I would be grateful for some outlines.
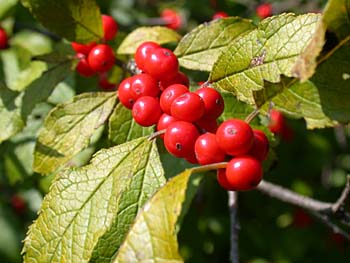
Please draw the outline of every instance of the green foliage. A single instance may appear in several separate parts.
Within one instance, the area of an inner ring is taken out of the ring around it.
[[[53,32],[70,41],[75,41],[79,43],[86,43],[99,40],[102,38],[102,26],[100,10],[95,0],[65,0],[61,1],[49,0],[22,0],[22,4],[29,9],[34,16],[46,27]]]
[[[57,177],[44,201],[38,218],[30,228],[29,233],[25,241],[24,252],[24,262],[30,262],[34,260],[41,262],[57,262],[63,257],[69,262],[88,262],[94,250],[100,255],[112,255],[123,239],[123,235],[128,231],[128,227],[144,203],[164,182],[164,178],[155,143],[141,138],[97,153],[88,165],[81,168],[72,168],[62,171]],[[71,243],[79,245],[71,247]]]

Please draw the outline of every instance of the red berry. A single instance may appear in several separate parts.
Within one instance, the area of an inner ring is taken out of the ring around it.
[[[230,16],[225,12],[221,11],[219,11],[217,12],[212,16],[212,20],[223,18]]]
[[[247,123],[242,120],[238,119],[232,119],[223,122],[218,128],[216,133],[217,141],[220,147],[228,154],[233,156],[244,155],[249,151],[252,146],[254,138],[253,132],[251,128]]]
[[[71,42],[71,45],[72,47],[75,51],[77,53],[84,54],[82,55],[88,56],[88,55],[92,48],[96,46],[96,43],[94,42],[86,44],[82,44],[74,42]]]
[[[257,7],[256,12],[257,16],[262,19],[266,18],[272,15],[272,5],[269,3],[265,3],[261,4]]]
[[[8,37],[6,31],[4,29],[0,27],[0,49],[4,49],[7,48],[8,44]]]
[[[135,121],[140,125],[146,127],[151,126],[157,123],[162,113],[158,100],[156,98],[149,96],[143,96],[136,101],[132,108],[132,115]]]
[[[102,15],[102,23],[104,35],[103,38],[106,41],[108,41],[113,39],[117,33],[118,29],[118,26],[116,22],[113,17],[106,15]]]
[[[160,97],[160,105],[162,110],[166,113],[170,115],[171,113],[171,105],[172,103],[176,98],[189,91],[187,87],[181,84],[175,84],[170,86],[164,90]]]
[[[218,169],[217,172],[217,180],[220,186],[226,190],[228,191],[232,191],[234,190],[228,181],[226,175],[226,169]]]
[[[164,48],[160,48],[156,49],[153,49],[150,56],[148,58],[145,62],[144,64],[145,72],[148,73],[157,79],[160,80],[172,78],[178,71],[178,60],[177,58],[171,50]]]
[[[147,71],[145,69],[145,64],[148,59],[149,61],[149,58],[152,53],[155,49],[161,48],[162,47],[158,44],[157,43],[148,41],[149,42],[144,42],[140,45],[138,47],[136,51],[134,56],[136,64],[139,69],[143,71]]]
[[[157,131],[165,130],[170,124],[178,120],[172,116],[165,113],[163,113],[159,119],[157,125]],[[159,136],[162,138],[164,138],[164,134],[163,134]]]
[[[212,133],[216,133],[218,126],[217,120],[210,117],[209,118],[205,115],[197,121],[196,120],[195,124],[199,129],[202,133],[208,132]]]
[[[284,125],[285,127],[285,121],[284,117],[282,113],[276,110],[271,110],[270,113],[270,119],[269,128],[272,133],[280,134],[282,132],[283,128]]]
[[[182,25],[182,19],[180,15],[174,10],[170,9],[164,9],[161,13],[161,18],[167,23],[166,26],[170,28],[175,30],[179,29]]]
[[[227,165],[226,170],[226,177],[229,184],[233,190],[238,191],[242,191],[254,189],[261,181],[263,172],[262,167],[260,162],[254,158],[249,156],[243,156],[237,157],[232,159]]]
[[[176,75],[173,76],[169,79],[165,79],[161,81],[160,82],[160,89],[163,90],[170,86],[171,85],[176,84],[180,84],[184,85],[188,87],[189,85],[189,80],[187,76],[182,72],[177,72]]]
[[[185,157],[185,160],[192,164],[198,164],[198,161],[194,152],[189,155],[190,156]]]
[[[158,81],[150,75],[148,74],[139,74],[132,77],[131,88],[130,90],[133,97],[135,98],[139,98],[143,96],[146,96],[157,97],[160,91],[158,84]]]
[[[223,98],[219,92],[212,88],[206,87],[202,87],[195,91],[195,93],[199,95],[203,100],[205,107],[205,111],[204,115],[208,117],[215,118],[219,117],[221,115],[224,110],[224,102]]]
[[[90,52],[88,56],[88,62],[93,70],[97,72],[105,72],[109,70],[113,67],[115,60],[113,49],[109,46],[105,44],[99,44],[94,47]]]
[[[99,74],[99,87],[104,90],[108,91],[109,90],[114,90],[116,88],[116,84],[109,81],[107,77],[106,73],[103,73]]]
[[[87,60],[83,54],[78,53],[77,56],[79,59],[79,61],[76,67],[76,71],[81,75],[85,77],[89,77],[93,76],[96,72],[91,68]]]
[[[264,161],[267,158],[269,149],[269,142],[264,132],[263,132],[259,130],[253,130],[254,136],[254,141],[252,146],[248,153],[248,155],[252,156],[258,160],[260,161]]]
[[[17,195],[13,195],[11,198],[11,204],[17,214],[23,214],[26,208],[26,203],[24,199],[21,196]]]
[[[168,126],[164,135],[164,144],[169,153],[177,157],[182,158],[190,157],[194,152],[194,145],[196,140],[199,135],[197,128],[191,123],[183,121],[175,121]]]
[[[191,122],[194,122],[200,119],[203,115],[205,111],[205,106],[203,101],[200,96],[195,93],[191,92],[188,92],[183,94],[178,97],[172,102],[170,110],[171,110],[171,115],[180,120]]]
[[[218,145],[216,139],[216,135],[212,133],[206,133],[201,135],[197,138],[197,139],[195,143],[195,152],[198,163],[202,165],[220,162],[224,161],[225,157],[225,153]]]
[[[132,109],[133,106],[136,100],[136,98],[132,95],[131,91],[132,77],[130,77],[125,79],[119,84],[118,91],[118,97],[120,101],[126,108],[131,109]]]

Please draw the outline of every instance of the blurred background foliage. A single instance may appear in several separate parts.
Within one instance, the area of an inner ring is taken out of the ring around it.
[[[281,263],[303,262],[350,262],[350,243],[332,232],[305,211],[265,196],[256,191],[239,193],[239,219],[240,223],[239,242],[241,262],[258,263],[276,262]],[[38,130],[48,112],[57,104],[68,100],[78,93],[99,90],[96,78],[83,78],[72,72],[55,90],[48,102],[39,104],[29,118],[26,128],[20,133],[0,145],[0,263],[22,262],[20,252],[27,228],[35,218],[43,197],[48,190],[54,174],[44,177],[32,172],[33,150]],[[289,142],[278,138],[275,150],[278,158],[269,172],[265,173],[265,179],[287,187],[299,193],[318,199],[331,202],[337,199],[346,181],[346,175],[350,173],[350,128],[341,126],[322,130],[307,131],[303,120],[288,120],[294,136]],[[186,262],[229,262],[229,216],[227,206],[227,193],[218,186],[214,174],[207,174],[179,232],[180,250]],[[99,4],[103,13],[111,14],[117,21],[120,27],[119,39],[115,43],[115,47],[127,33],[140,26],[152,24],[164,8],[171,8],[180,13],[184,20],[184,26],[178,31],[183,35],[199,24],[210,20],[216,11],[225,11],[228,15],[244,17],[259,21],[255,11],[257,6],[264,1],[244,0],[196,0],[184,1],[130,0],[99,0]],[[15,0],[0,0],[0,23],[11,35],[11,46],[16,51],[13,55],[12,65],[4,64],[4,56],[12,55],[0,53],[0,79],[4,78],[4,69],[9,67],[25,68],[30,62],[31,56],[43,54],[61,47],[62,41],[48,32],[32,18],[28,11]],[[301,1],[276,1],[271,1],[273,14],[292,11],[296,13],[321,12],[326,0]],[[103,147],[108,147],[105,136],[105,130],[100,129],[89,147],[71,161],[72,165],[84,165],[96,150]],[[170,157],[161,149],[166,170],[173,175],[188,166],[186,162]],[[196,72],[186,72],[193,83],[205,80],[208,75]],[[348,202],[346,209],[350,209]]]

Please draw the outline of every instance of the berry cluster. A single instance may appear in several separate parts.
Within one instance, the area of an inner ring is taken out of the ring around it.
[[[1,26],[0,28],[0,50],[2,49],[6,49],[8,46],[8,37],[6,32]]]
[[[111,89],[115,87],[115,85],[108,82],[107,77],[107,73],[113,66],[115,62],[115,55],[113,49],[105,42],[112,40],[116,35],[118,31],[118,25],[114,19],[110,16],[106,15],[102,15],[102,23],[104,35],[101,43],[91,42],[93,43],[84,44],[73,42],[72,41],[71,45],[74,50],[79,61],[77,65],[76,70],[79,74],[85,77],[89,77],[93,76],[97,73],[99,77],[99,84],[101,88],[106,89]]]
[[[156,125],[158,131],[165,131],[160,137],[164,140],[165,147],[169,153],[176,157],[185,159],[191,163],[203,165],[221,162],[228,157],[231,159],[226,168],[218,170],[218,180],[220,185],[227,190],[249,190],[255,187],[260,181],[262,177],[262,169],[261,162],[266,159],[269,147],[267,138],[264,133],[258,130],[253,130],[248,123],[238,119],[227,120],[218,126],[217,119],[222,113],[224,109],[224,100],[218,91],[203,84],[200,88],[193,92],[189,90],[189,81],[186,75],[178,71],[178,60],[171,50],[164,48],[153,42],[145,42],[137,48],[135,55],[135,62],[142,73],[125,79],[119,84],[118,93],[120,102],[127,108],[132,110],[132,116],[137,123],[142,126],[149,126]]]

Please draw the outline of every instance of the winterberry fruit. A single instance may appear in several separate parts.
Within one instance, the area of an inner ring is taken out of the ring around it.
[[[269,3],[265,3],[261,4],[257,7],[256,12],[257,16],[262,19],[266,18],[272,15],[272,5]]]
[[[151,54],[145,62],[144,64],[145,72],[148,73],[154,77],[159,80],[168,79],[174,76],[178,71],[178,60],[177,58],[171,50],[164,48],[157,48],[159,49],[154,49],[151,53]]]
[[[24,199],[21,196],[17,195],[13,195],[11,198],[11,204],[13,208],[17,214],[23,214],[25,211],[26,207],[26,203]]]
[[[199,120],[195,122],[195,124],[201,132],[202,133],[208,132],[213,133],[215,134],[217,130],[218,126],[217,119],[215,118],[208,117],[204,114]]]
[[[118,97],[119,101],[127,108],[131,110],[136,100],[136,97],[132,95],[131,90],[132,81],[132,77],[130,77],[125,79],[119,84],[118,89]]]
[[[164,9],[161,13],[161,18],[166,22],[166,26],[170,28],[175,30],[179,29],[182,25],[182,19],[180,15],[174,10],[170,9]]]
[[[197,139],[194,147],[196,156],[198,163],[202,165],[215,163],[224,161],[225,157],[225,153],[218,145],[216,139],[216,135],[212,133],[206,133],[201,135],[197,138]]]
[[[262,167],[260,162],[254,158],[249,156],[243,156],[239,157],[235,157],[227,164],[226,169],[226,177],[231,189],[237,191],[244,191],[254,189],[260,182],[262,178],[263,172]]]
[[[260,161],[264,161],[267,158],[269,149],[269,142],[264,132],[263,132],[259,130],[253,130],[254,135],[254,139],[253,144],[249,152],[248,151],[248,155],[252,156],[258,160]]]
[[[194,152],[194,146],[195,142],[199,135],[197,128],[191,123],[183,121],[175,121],[168,126],[164,135],[164,144],[168,152],[176,157],[183,158],[190,157]]]
[[[146,41],[148,42],[144,42],[140,45],[138,47],[136,51],[134,56],[136,64],[139,69],[143,71],[147,71],[145,69],[145,65],[146,61],[148,61],[150,56],[155,49],[161,48],[162,47],[158,44],[154,42]]]
[[[118,25],[114,19],[114,18],[108,15],[102,15],[102,21],[103,31],[104,33],[103,40],[108,41],[113,39],[117,33],[118,29]]]
[[[157,123],[162,113],[158,100],[156,98],[149,96],[144,96],[137,99],[132,108],[132,115],[135,121],[140,125],[146,127],[151,126]]]
[[[199,95],[203,100],[205,107],[205,111],[204,115],[211,118],[216,118],[220,116],[224,110],[224,102],[223,98],[219,92],[212,88],[206,87],[202,87],[195,91],[195,93]]]
[[[171,115],[180,120],[191,122],[194,122],[200,119],[203,115],[205,111],[205,106],[203,101],[201,97],[195,93],[191,92],[187,92],[174,99],[170,106]]]
[[[88,62],[90,66],[94,71],[99,72],[105,72],[109,70],[113,67],[115,60],[113,49],[109,46],[105,44],[100,44],[93,47],[88,56]]]
[[[225,12],[221,11],[219,11],[217,12],[212,16],[212,20],[223,18],[230,16]]]
[[[234,156],[243,155],[247,153],[252,146],[254,138],[253,132],[249,124],[239,119],[231,119],[223,122],[218,128],[216,134],[217,141],[220,148],[224,150],[228,154]]]
[[[106,73],[100,73],[99,76],[99,81],[98,83],[100,88],[107,91],[112,90],[116,88],[116,84],[109,81],[107,77]]]
[[[4,49],[7,48],[8,44],[8,37],[6,31],[4,29],[0,27],[0,49]]]
[[[160,81],[160,89],[163,90],[170,86],[171,85],[176,84],[180,84],[184,85],[188,87],[189,85],[189,80],[187,76],[182,72],[177,72],[175,75],[168,79],[163,79],[165,80]]]
[[[88,56],[88,55],[92,48],[96,46],[96,43],[94,42],[87,44],[81,44],[76,42],[72,42],[71,45],[75,52],[79,54],[84,54],[82,55]]]
[[[181,84],[173,84],[175,85],[171,85],[165,89],[162,93],[160,97],[160,104],[162,111],[170,115],[171,113],[171,105],[172,103],[176,98],[189,91],[188,87]]]
[[[217,180],[220,186],[223,188],[228,191],[231,191],[235,190],[233,188],[228,181],[226,175],[226,169],[218,169],[217,172]]]
[[[160,91],[158,84],[158,81],[150,75],[148,74],[139,74],[132,77],[131,88],[130,90],[133,97],[135,98],[139,98],[143,96],[146,96],[157,97]]]
[[[157,125],[157,131],[165,130],[170,124],[178,120],[172,116],[165,113],[163,113],[159,119]],[[164,138],[164,134],[161,134],[160,137],[163,138]]]
[[[93,76],[96,72],[91,68],[85,56],[85,55],[78,53],[77,56],[79,60],[79,61],[76,67],[76,71],[81,75],[85,77],[89,77]]]

